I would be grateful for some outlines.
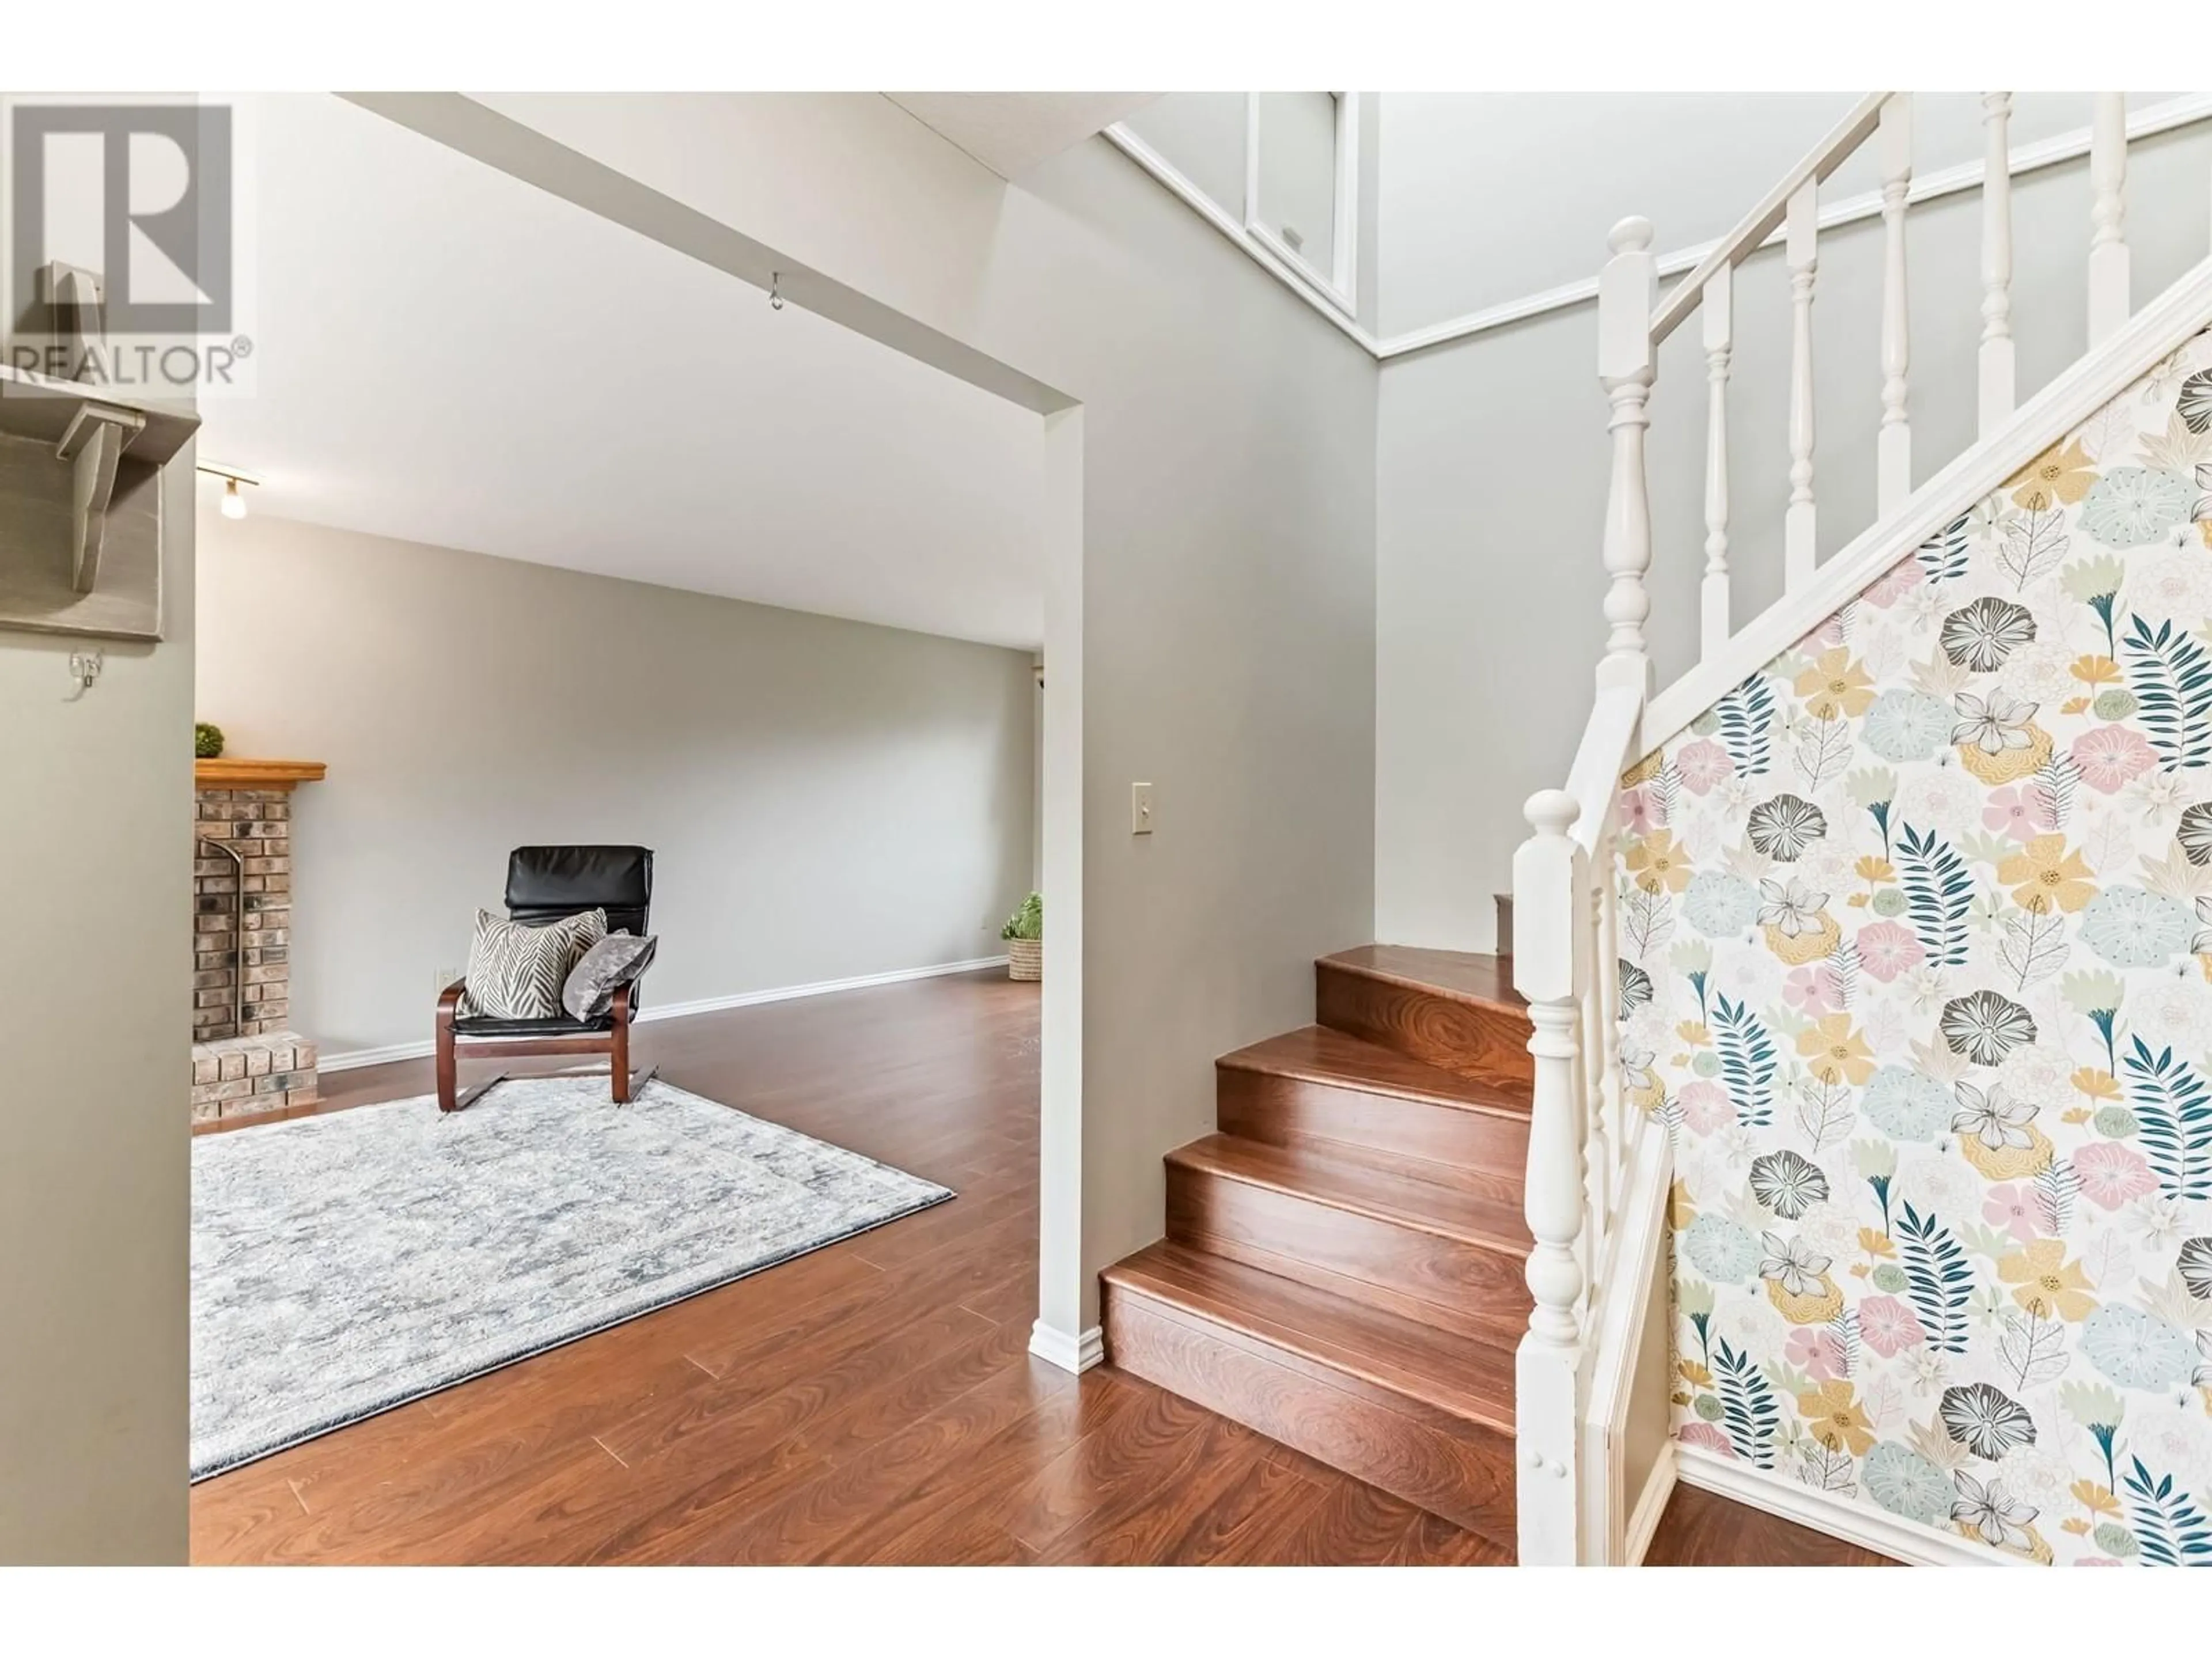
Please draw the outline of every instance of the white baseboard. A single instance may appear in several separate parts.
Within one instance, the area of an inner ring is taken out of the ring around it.
[[[770,988],[665,1005],[649,1005],[639,1012],[635,1022],[641,1024],[695,1015],[1006,966],[1009,958],[1002,955],[817,982]],[[431,1056],[434,1051],[434,1042],[424,1041],[344,1051],[319,1057],[320,1071],[333,1072]]]
[[[434,1042],[424,1041],[346,1051],[319,1056],[318,1062],[318,1071],[324,1073],[341,1071],[431,1056],[434,1051]]]
[[[1034,1324],[1029,1347],[1030,1353],[1071,1373],[1079,1374],[1103,1362],[1103,1332],[1099,1326],[1090,1327],[1076,1337],[1048,1326],[1041,1319]]]
[[[1990,1548],[1949,1532],[1805,1486],[1778,1472],[1756,1469],[1705,1448],[1676,1443],[1678,1477],[1683,1484],[1721,1495],[1782,1518],[1914,1565],[2033,1566],[2025,1558]]]
[[[1624,1541],[1624,1565],[1641,1565],[1678,1481],[1680,1444],[1670,1439],[1661,1449],[1644,1489],[1626,1525]]]

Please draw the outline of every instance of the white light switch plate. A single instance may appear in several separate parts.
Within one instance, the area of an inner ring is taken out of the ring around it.
[[[1131,831],[1133,835],[1148,835],[1153,832],[1153,785],[1149,782],[1136,782],[1132,785],[1131,808]]]

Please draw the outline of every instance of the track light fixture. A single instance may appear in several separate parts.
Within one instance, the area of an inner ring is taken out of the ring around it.
[[[224,489],[219,510],[226,519],[242,520],[247,515],[247,506],[242,488],[258,486],[261,481],[258,476],[232,466],[208,461],[197,463],[197,471],[201,474],[223,479]]]

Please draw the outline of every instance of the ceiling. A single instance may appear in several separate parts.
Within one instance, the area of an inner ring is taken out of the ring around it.
[[[261,476],[253,512],[992,643],[1035,648],[1042,638],[1042,569],[1033,543],[1042,494],[1042,425],[1036,416],[788,304],[778,311],[756,289],[330,95],[287,94],[251,99],[257,302],[252,395],[205,400],[201,455]]]
[[[1121,119],[1159,95],[1142,93],[905,92],[884,94],[1002,179],[1012,179]]]

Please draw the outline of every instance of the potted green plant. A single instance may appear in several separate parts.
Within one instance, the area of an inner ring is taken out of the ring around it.
[[[1015,981],[1040,981],[1042,975],[1042,927],[1041,895],[1032,891],[1002,927],[1000,936],[1008,945],[1009,978]]]
[[[217,726],[208,722],[197,722],[195,726],[195,756],[200,759],[212,759],[220,757],[224,748],[224,735]]]

